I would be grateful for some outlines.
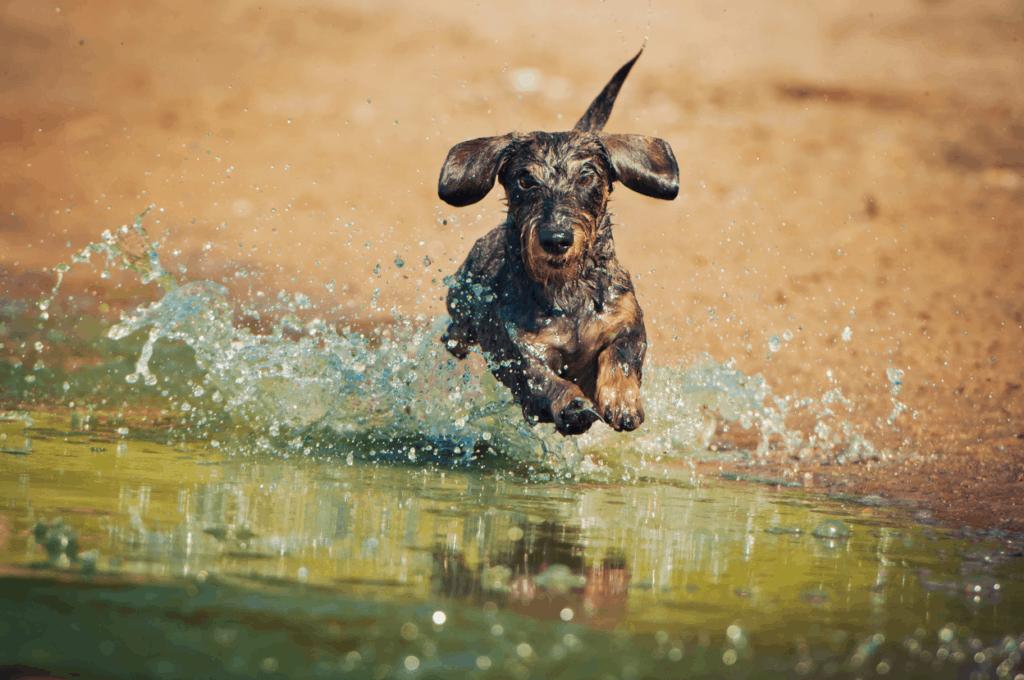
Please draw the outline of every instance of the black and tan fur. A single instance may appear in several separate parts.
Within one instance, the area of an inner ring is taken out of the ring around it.
[[[670,146],[663,139],[602,133],[619,89],[640,53],[618,71],[571,132],[514,133],[464,142],[450,149],[439,179],[439,197],[454,206],[465,206],[481,200],[498,180],[505,189],[508,205],[507,220],[478,241],[458,271],[448,293],[447,306],[453,320],[442,340],[453,356],[464,358],[472,345],[480,345],[495,376],[511,390],[529,422],[553,422],[563,435],[584,433],[598,419],[619,431],[636,429],[644,420],[640,391],[647,336],[629,273],[617,263],[607,202],[615,181],[643,195],[670,200],[678,194],[678,167]]]

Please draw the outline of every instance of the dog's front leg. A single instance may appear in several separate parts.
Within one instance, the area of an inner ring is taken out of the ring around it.
[[[558,432],[564,435],[582,434],[587,431],[594,422],[601,420],[601,416],[576,384],[557,375],[548,365],[556,358],[549,356],[550,348],[519,340],[494,348],[488,353],[495,375],[512,391],[521,407],[525,418],[531,423],[542,422],[553,422]]]
[[[646,335],[642,325],[617,334],[616,339],[599,354],[596,396],[597,409],[606,423],[617,431],[633,431],[644,422],[644,413],[640,393],[643,362],[646,350]]]
[[[553,422],[558,432],[564,435],[577,435],[588,431],[594,422],[601,420],[601,416],[576,384],[559,377],[544,364],[537,362],[528,364],[525,374],[528,397],[522,400],[524,415],[528,418],[538,419],[543,422]]]

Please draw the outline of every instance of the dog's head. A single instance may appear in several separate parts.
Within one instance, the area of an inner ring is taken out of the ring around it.
[[[526,274],[541,283],[555,283],[573,278],[599,228],[606,211],[608,197],[616,181],[641,194],[671,201],[678,193],[678,165],[667,141],[640,135],[607,134],[600,131],[609,116],[616,94],[638,55],[614,76],[572,131],[553,133],[515,133],[466,141],[450,149],[439,179],[439,197],[458,208],[483,199],[498,179],[506,191],[510,219],[518,229]]]

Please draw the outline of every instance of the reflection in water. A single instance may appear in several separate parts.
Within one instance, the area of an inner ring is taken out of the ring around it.
[[[434,594],[478,603],[488,602],[536,618],[553,620],[566,617],[596,627],[613,627],[627,615],[627,593],[663,604],[680,595],[757,589],[752,567],[770,559],[774,537],[757,533],[757,520],[780,514],[771,491],[743,491],[744,503],[716,489],[636,486],[533,486],[474,474],[429,472],[385,466],[322,466],[276,459],[208,465],[209,480],[171,490],[151,483],[122,486],[118,495],[119,515],[100,522],[107,539],[99,550],[122,561],[124,570],[161,575],[231,574],[337,585],[346,591],[390,597],[425,597]],[[808,539],[803,558],[834,560],[834,549]],[[723,581],[747,571],[741,586],[723,587]],[[173,513],[168,498],[158,507],[155,499],[173,494]]]
[[[948,676],[983,652],[988,665],[1013,663],[1015,612],[1024,598],[1020,577],[1020,537],[992,534],[972,543],[936,530],[895,521],[892,509],[839,504],[776,489],[729,484],[540,485],[495,474],[264,456],[225,457],[225,450],[112,439],[53,421],[32,425],[32,454],[0,457],[0,595],[0,633],[21,635],[19,664],[44,647],[52,662],[67,645],[42,643],[64,630],[55,618],[104,632],[74,663],[101,672],[95,644],[138,644],[144,622],[154,650],[170,639],[196,639],[196,664],[225,663],[214,670],[276,668],[293,678],[326,670],[394,677],[410,678],[455,667],[511,678],[539,674],[592,678],[614,663],[613,675],[724,672],[806,675],[812,671],[882,673],[881,664],[909,663]],[[122,615],[92,624],[98,604],[119,599]],[[53,579],[99,579],[86,591],[63,587]],[[295,631],[276,643],[265,635],[273,630]],[[233,649],[225,662],[209,650]],[[36,621],[39,628],[12,627],[18,621]]]
[[[468,600],[476,604],[491,603],[518,614],[542,620],[577,621],[592,628],[607,629],[616,626],[626,615],[630,571],[624,556],[607,556],[597,565],[587,565],[583,538],[579,529],[563,524],[546,521],[537,524],[525,523],[508,531],[512,549],[495,552],[474,568],[468,565],[462,551],[441,544],[434,552],[436,592],[446,597]]]

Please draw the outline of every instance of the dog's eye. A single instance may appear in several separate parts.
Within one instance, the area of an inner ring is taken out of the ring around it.
[[[537,180],[530,174],[527,173],[520,176],[518,180],[518,184],[519,188],[523,190],[527,190],[532,188],[538,186]]]
[[[584,187],[589,187],[595,182],[596,174],[592,167],[587,166],[581,172],[578,181],[579,186]]]

